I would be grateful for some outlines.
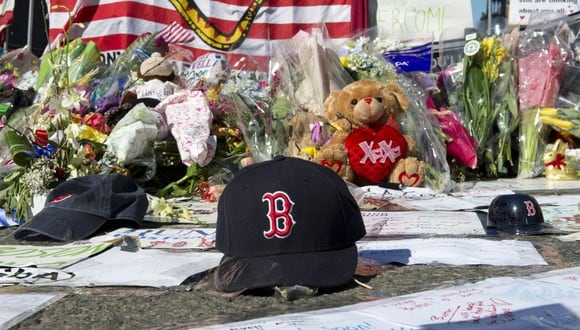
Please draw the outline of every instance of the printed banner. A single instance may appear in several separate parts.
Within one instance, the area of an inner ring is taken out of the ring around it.
[[[299,30],[309,31],[324,22],[331,39],[339,41],[348,38],[351,32],[351,0],[305,0],[301,1],[281,0],[231,0],[209,1],[177,0],[46,0],[49,8],[49,39],[51,43],[67,30],[69,39],[80,37],[85,41],[91,40],[96,43],[102,55],[111,52],[118,55],[143,33],[150,32],[158,32],[173,22],[177,22],[195,33],[195,40],[182,44],[193,52],[196,57],[207,52],[221,52],[257,56],[269,56],[270,50],[268,40],[272,41],[292,38]],[[114,60],[115,56],[102,56],[109,61]],[[352,5],[361,7],[366,0]],[[68,23],[71,16],[73,24]]]
[[[21,267],[27,267],[32,266],[48,268],[61,268],[82,260],[99,253],[107,249],[112,246],[112,242],[88,243],[81,241],[61,246],[44,246],[22,245],[0,245],[0,265],[14,268]]]

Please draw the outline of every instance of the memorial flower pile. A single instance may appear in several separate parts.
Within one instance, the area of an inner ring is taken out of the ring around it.
[[[71,178],[92,174],[116,172],[130,176],[147,190],[155,216],[166,219],[195,219],[186,209],[171,203],[170,199],[195,197],[215,202],[226,184],[242,166],[289,153],[292,118],[310,112],[309,122],[299,127],[316,143],[308,146],[313,155],[337,129],[323,116],[324,100],[332,92],[355,80],[364,79],[398,83],[410,101],[406,113],[390,123],[412,138],[417,157],[426,164],[426,185],[437,190],[450,190],[454,181],[491,179],[513,176],[531,177],[541,174],[542,164],[538,165],[542,145],[550,143],[548,131],[577,148],[580,119],[577,100],[566,105],[556,104],[564,66],[572,65],[568,40],[561,38],[565,34],[536,26],[530,33],[517,30],[501,35],[486,36],[475,34],[466,40],[463,59],[437,72],[402,72],[382,55],[388,49],[402,50],[396,40],[372,39],[366,35],[356,36],[340,45],[329,46],[318,33],[301,33],[274,51],[265,63],[249,56],[230,61],[228,54],[208,53],[206,57],[194,59],[176,53],[153,32],[142,35],[109,67],[101,63],[99,51],[93,43],[70,39],[36,60],[22,51],[6,54],[0,64],[0,90],[5,101],[0,110],[3,125],[0,136],[0,200],[2,208],[13,211],[15,219],[30,219],[30,208],[35,197],[44,195],[55,186]],[[172,94],[155,101],[129,98],[130,91],[147,83],[139,73],[140,65],[156,53],[172,64]],[[197,139],[202,131],[208,138],[199,143],[205,157],[184,159],[182,140],[170,130],[182,122],[169,116],[168,106],[195,97],[195,106],[182,106],[183,111],[206,110],[204,120],[192,115],[185,138]],[[122,142],[124,150],[135,153],[130,159],[113,148],[115,142]],[[33,95],[16,103],[14,95]],[[131,127],[128,134],[117,133],[124,127]]]

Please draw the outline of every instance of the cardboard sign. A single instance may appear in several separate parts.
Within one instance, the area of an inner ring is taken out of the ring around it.
[[[462,37],[464,28],[473,27],[473,21],[471,1],[469,0],[454,1],[450,0],[433,0],[429,1],[413,0],[377,0],[377,8],[376,17],[378,32],[379,36],[389,36],[393,37],[415,35],[421,35],[432,34],[433,38],[438,41],[442,32],[451,30],[459,32],[458,38]]]

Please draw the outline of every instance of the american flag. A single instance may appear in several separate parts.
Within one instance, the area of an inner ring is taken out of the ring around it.
[[[191,50],[195,56],[210,52],[228,52],[232,54],[259,56],[268,56],[273,43],[266,42],[292,38],[299,30],[307,31],[324,23],[331,39],[340,42],[351,36],[353,29],[357,23],[351,20],[351,12],[361,12],[354,9],[366,8],[366,0],[214,0],[210,1],[176,0],[46,0],[49,8],[49,38],[52,42],[68,28],[70,40],[79,36],[86,41],[92,40],[96,43],[101,53],[122,51],[141,35],[146,32],[158,32],[176,22],[180,26],[191,31],[195,36],[194,40],[183,41],[182,46]],[[70,12],[74,23],[82,23],[84,27],[77,24],[68,25]],[[53,5],[62,5],[56,9]]]
[[[3,43],[5,40],[5,32],[6,28],[12,24],[13,18],[13,12],[15,3],[14,0],[0,0],[0,43]]]
[[[180,25],[176,22],[172,22],[172,23],[168,25],[160,31],[155,35],[159,38],[163,38],[168,44],[179,43],[186,43],[195,40],[195,36],[193,32],[189,29],[187,29]]]

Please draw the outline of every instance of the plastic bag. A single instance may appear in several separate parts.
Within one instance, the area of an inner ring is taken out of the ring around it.
[[[369,36],[373,34],[373,29],[369,29],[363,33],[348,40],[341,45],[338,49],[338,55],[343,66],[351,75],[356,80],[366,79],[384,82],[395,81],[397,74],[397,69],[394,64],[386,60],[383,54],[384,48],[377,48],[377,44],[381,42],[380,39],[374,39]]]
[[[232,74],[223,87],[221,91],[234,110],[231,114],[236,127],[240,129],[252,156],[254,162],[269,160],[278,155],[283,155],[286,148],[288,133],[288,119],[292,113],[292,107],[287,97],[280,89],[279,71],[280,67],[271,62],[268,69],[260,69],[259,64],[250,57],[246,58],[232,65]]]
[[[425,163],[425,185],[435,191],[446,192],[452,190],[452,183],[450,173],[449,165],[446,159],[446,148],[437,131],[439,127],[437,120],[426,107],[426,95],[419,85],[412,79],[405,75],[398,75],[397,82],[405,92],[409,100],[409,110],[403,114],[399,120],[402,132],[412,137],[416,145],[418,157]]]
[[[133,72],[136,72],[139,65],[153,53],[158,52],[162,54],[166,54],[166,44],[156,42],[156,34],[146,33],[135,40],[102,74],[100,74],[98,79],[94,79],[91,83],[92,94],[91,95],[91,107],[97,112],[105,112],[110,109],[119,105],[122,94],[126,88],[130,87],[133,80]]]
[[[100,59],[100,53],[95,43],[91,41],[84,43],[80,38],[72,41],[48,53],[43,55],[39,68],[37,82],[35,88],[38,91],[42,86],[50,89],[76,86],[88,84],[89,80],[101,69],[103,64]]]
[[[272,51],[272,64],[280,66],[279,75],[281,91],[285,93],[295,108],[311,112],[316,115],[321,115],[324,101],[331,91],[340,89],[353,80],[342,66],[336,53],[328,46],[329,42],[326,30],[321,26],[308,31],[300,31],[291,39],[280,41]]]
[[[553,107],[557,99],[565,67],[573,58],[573,52],[571,46],[573,39],[573,34],[565,21],[551,14],[546,16],[542,15],[532,17],[530,24],[522,33],[519,41],[517,58],[519,70],[519,105],[522,116],[519,135],[520,151],[518,178],[530,178],[542,174],[544,168],[541,157],[545,148],[548,130],[542,123],[540,119],[540,109],[544,107]]]
[[[199,91],[185,91],[173,95],[167,98],[155,108],[166,115],[171,134],[176,141],[182,163],[188,166],[195,163],[201,166],[207,165],[213,159],[216,149],[216,137],[210,133],[213,116],[203,92]]]

